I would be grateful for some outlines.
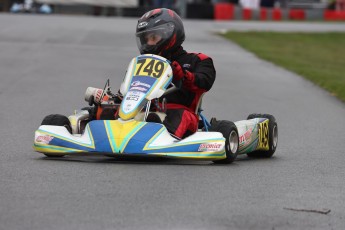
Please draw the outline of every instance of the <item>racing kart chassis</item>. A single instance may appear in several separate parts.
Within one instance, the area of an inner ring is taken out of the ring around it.
[[[99,107],[114,107],[119,113],[117,120],[89,120],[90,114],[86,109],[67,117],[56,114],[46,116],[35,134],[33,149],[50,157],[78,154],[82,153],[99,154],[110,156],[149,156],[188,159],[213,161],[215,163],[230,163],[234,161],[238,154],[246,154],[251,157],[271,157],[277,148],[278,138],[278,128],[276,120],[272,115],[264,114],[250,114],[246,120],[234,122],[212,118],[209,122],[202,114],[202,110],[199,106],[196,111],[199,116],[199,131],[183,139],[172,136],[163,124],[147,121],[147,116],[151,113],[150,108],[151,102],[161,97],[171,89],[168,89],[172,80],[172,72],[169,62],[160,56],[152,55],[141,55],[132,59],[120,89],[123,99],[120,104],[115,104],[114,95],[110,92],[109,79],[103,91],[99,91],[88,88],[85,99],[91,104],[96,100]],[[164,107],[159,114],[164,114]],[[105,96],[109,99],[104,100]]]

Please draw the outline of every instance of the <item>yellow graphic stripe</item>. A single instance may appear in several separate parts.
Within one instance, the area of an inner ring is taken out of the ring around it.
[[[129,113],[127,113],[123,112],[123,109],[120,109],[119,114],[120,117],[124,120],[128,120],[135,117],[138,113],[139,111],[140,113],[140,104],[135,110]]]
[[[33,149],[38,152],[47,153],[66,153],[79,152],[83,152],[83,150],[73,149],[74,148],[69,148],[58,146],[52,145],[48,145],[34,144]]]
[[[39,129],[37,132],[61,139],[66,141],[69,142],[82,146],[90,148],[95,149],[95,146],[93,136],[88,125],[86,127],[85,133],[87,130],[90,140],[91,140],[91,144],[85,144],[81,142],[75,140],[64,136],[59,135],[46,131]]]
[[[104,122],[111,147],[113,152],[116,153],[122,153],[129,141],[145,124],[144,122],[141,122],[133,120],[129,122],[121,123],[120,121],[116,120],[114,121],[104,121]]]
[[[165,153],[154,153],[148,155],[157,155],[169,157],[175,157],[193,159],[224,159],[226,158],[226,154],[225,151],[220,151],[222,152],[212,152],[214,153],[206,152],[198,152],[200,153],[192,152],[183,152]]]

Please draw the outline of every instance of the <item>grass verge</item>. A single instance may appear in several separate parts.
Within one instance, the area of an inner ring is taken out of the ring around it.
[[[345,102],[345,33],[290,33],[268,32],[229,32],[223,35],[223,36],[235,42],[244,48],[257,55],[258,57],[276,64],[296,73],[306,78],[329,91],[333,95]]]

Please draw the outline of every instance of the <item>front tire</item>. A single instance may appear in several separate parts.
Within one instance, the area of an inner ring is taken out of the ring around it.
[[[58,114],[52,114],[45,117],[42,122],[41,125],[47,125],[60,126],[64,126],[71,134],[72,132],[72,130],[71,125],[69,120],[66,116]],[[61,157],[65,155],[51,154],[43,153],[48,157]]]
[[[69,120],[66,116],[58,114],[53,114],[46,116],[43,120],[41,124],[42,125],[63,126],[71,133],[72,133],[72,130],[71,125]]]
[[[225,159],[213,161],[214,163],[219,164],[229,164],[233,162],[236,158],[238,153],[239,143],[239,138],[238,131],[236,126],[233,122],[224,120],[217,121],[214,119],[211,123],[210,131],[216,131],[222,133],[224,138],[226,139],[225,143],[226,157]]]
[[[260,150],[248,153],[246,154],[250,157],[259,158],[268,158],[272,157],[276,150],[278,142],[278,126],[275,117],[269,114],[250,114],[247,119],[262,118],[267,118],[269,121],[268,127],[269,133],[269,150],[265,151],[262,151]]]

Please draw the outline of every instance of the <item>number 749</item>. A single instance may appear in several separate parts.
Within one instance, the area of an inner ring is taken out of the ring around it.
[[[160,78],[163,73],[164,69],[164,63],[161,61],[153,59],[141,59],[137,61],[138,67],[136,72],[135,75],[144,76],[151,76],[156,78]]]

